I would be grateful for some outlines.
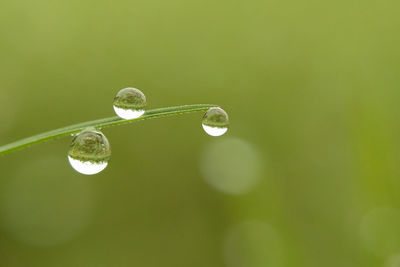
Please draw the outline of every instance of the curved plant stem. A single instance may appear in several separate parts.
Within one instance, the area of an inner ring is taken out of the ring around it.
[[[125,124],[147,119],[193,112],[204,111],[216,105],[204,104],[196,104],[194,105],[189,105],[170,107],[154,109],[146,111],[141,117],[135,119],[127,120],[122,119],[117,116],[95,120],[76,124],[53,130],[36,135],[26,138],[1,146],[0,147],[0,156],[8,153],[14,151],[28,147],[34,144],[77,133],[89,127],[93,127],[97,129],[101,129],[106,127]]]

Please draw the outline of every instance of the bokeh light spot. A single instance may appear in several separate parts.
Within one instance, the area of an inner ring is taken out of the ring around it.
[[[224,138],[215,141],[206,146],[200,161],[200,168],[205,181],[214,188],[225,193],[234,194],[240,194],[247,193],[255,187],[259,181],[262,175],[262,161],[260,155],[254,146],[243,140],[236,138]]]
[[[400,251],[400,212],[394,208],[388,207],[381,207],[370,210],[363,218],[360,227],[360,234],[361,240],[366,249],[378,256],[388,256],[396,252]]]
[[[400,254],[396,254],[388,258],[386,262],[385,263],[384,267],[400,267]]]
[[[15,173],[15,175],[10,175],[7,182],[1,191],[0,211],[2,227],[10,236],[23,243],[35,246],[49,246],[61,244],[73,239],[87,226],[90,220],[92,211],[92,190],[90,181],[79,176],[68,175],[59,171],[66,168],[65,161],[51,158],[43,158],[21,166],[22,169]]]

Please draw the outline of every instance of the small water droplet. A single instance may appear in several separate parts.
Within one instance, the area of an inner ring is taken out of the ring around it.
[[[88,175],[92,175],[100,172],[106,168],[109,160],[111,156],[111,149],[108,141],[106,137],[101,132],[87,129],[76,135],[72,140],[68,154],[68,158],[71,165],[74,169],[80,173]]]
[[[120,90],[117,94],[114,99],[113,106],[115,111],[118,116],[124,119],[134,119],[139,117],[143,115],[145,111],[144,109],[146,105],[146,98],[144,94],[139,90],[135,88],[127,88]]]
[[[226,133],[228,129],[229,124],[229,120],[228,115],[224,110],[218,107],[212,107],[207,111],[203,117],[202,124],[204,131],[208,134],[212,136],[220,136]]]

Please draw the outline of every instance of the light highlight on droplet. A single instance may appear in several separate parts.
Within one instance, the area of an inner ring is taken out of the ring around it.
[[[74,159],[69,156],[68,155],[68,159],[72,167],[79,172],[86,175],[91,175],[96,174],[100,172],[106,168],[108,164],[108,162],[93,163],[88,161],[86,162]]]
[[[143,115],[145,111],[144,110],[146,106],[146,96],[138,89],[129,87],[121,90],[115,96],[113,104],[114,110],[118,116],[124,119],[134,119],[139,117]]]
[[[228,129],[229,123],[229,119],[227,113],[222,109],[218,107],[212,107],[207,111],[203,117],[202,124],[204,131],[208,134],[212,136],[220,136],[226,133]]]
[[[226,133],[228,129],[229,128],[221,128],[208,126],[204,124],[202,124],[202,126],[205,132],[210,135],[213,136],[220,136]]]
[[[131,110],[127,109],[119,108],[115,106],[113,106],[115,112],[120,118],[127,119],[127,120],[130,119],[138,118],[143,115],[145,111],[143,110]]]

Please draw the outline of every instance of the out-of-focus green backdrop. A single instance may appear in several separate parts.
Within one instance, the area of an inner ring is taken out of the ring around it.
[[[92,1],[3,0],[0,5],[0,139],[2,144],[48,130],[88,120],[113,116],[112,100],[118,90],[129,86],[139,88],[146,94],[149,108],[198,103],[218,104],[230,114],[231,127],[227,134],[218,138],[207,136],[201,128],[201,112],[153,120],[103,130],[112,145],[113,156],[106,170],[95,176],[80,175],[71,168],[66,157],[71,138],[65,138],[32,147],[0,158],[0,266],[132,266],[321,267],[400,267],[400,113],[399,102],[400,22],[398,1],[318,1],[308,0],[192,1],[174,0]]]

